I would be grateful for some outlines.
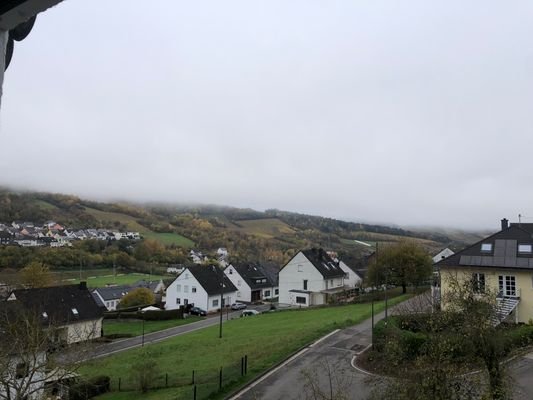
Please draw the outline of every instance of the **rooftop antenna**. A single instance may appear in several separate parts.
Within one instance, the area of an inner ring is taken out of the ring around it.
[[[521,220],[523,216],[520,214],[518,214],[519,223],[519,227],[521,224]]]

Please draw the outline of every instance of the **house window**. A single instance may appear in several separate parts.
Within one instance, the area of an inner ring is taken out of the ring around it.
[[[518,247],[518,252],[521,253],[532,253],[532,245],[530,244],[519,244]]]
[[[188,289],[189,289],[188,285],[184,285],[184,293],[188,293]]]
[[[334,283],[333,285],[333,280],[330,280],[330,286],[333,287]]]
[[[485,291],[485,274],[483,273],[473,273],[472,278],[472,288],[474,292],[475,293],[484,293]]]
[[[185,298],[184,301],[184,305],[187,306],[188,304],[188,299]]]
[[[484,252],[491,252],[492,250],[492,244],[490,243],[483,243],[481,246],[481,251]]]
[[[274,294],[275,292],[276,297],[279,293],[279,289],[275,289]]]
[[[73,314],[75,317],[79,317],[79,313],[77,309],[76,308],[72,308],[71,310]]]
[[[516,281],[515,276],[507,276],[501,275],[498,277],[499,289],[500,293],[504,296],[516,296]]]
[[[232,269],[229,269],[229,274],[233,274],[233,273]]]
[[[241,280],[238,280],[237,285],[237,286],[241,286]]]
[[[239,291],[237,291],[237,297],[241,297],[241,292]]]
[[[181,285],[176,285],[176,290],[178,293],[181,292]]]
[[[271,294],[270,290],[266,290],[264,293],[265,298],[266,297],[270,297]]]
[[[303,290],[307,290],[308,288],[308,280],[303,280]]]
[[[176,298],[176,303],[178,306],[181,302],[181,299],[180,298]]]
[[[191,287],[191,291],[192,293],[196,293],[196,287]]]
[[[218,299],[214,299],[213,301],[212,299],[212,305],[213,307],[217,307],[219,305],[219,301]]]
[[[24,378],[28,376],[29,370],[28,364],[23,362],[24,363],[18,363],[16,366],[16,379],[20,379]]]
[[[299,272],[303,272],[303,266],[302,264],[298,264],[297,267],[297,271]]]
[[[297,296],[296,299],[296,303],[299,304],[306,304],[306,299],[305,297]]]

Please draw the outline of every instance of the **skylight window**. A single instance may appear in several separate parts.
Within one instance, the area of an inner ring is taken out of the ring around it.
[[[533,249],[531,244],[519,244],[518,248],[518,252],[521,253],[532,253],[532,251]]]
[[[42,315],[42,316],[44,319],[48,319],[48,315],[47,312],[43,312]]]
[[[76,308],[72,308],[71,310],[74,315],[74,316],[78,317],[79,315],[79,313],[77,309]]]
[[[491,252],[492,250],[492,244],[490,243],[483,243],[481,246],[481,251],[484,252]]]

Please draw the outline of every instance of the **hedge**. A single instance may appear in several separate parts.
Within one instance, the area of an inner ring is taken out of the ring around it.
[[[110,391],[110,377],[102,375],[103,376],[97,376],[92,378],[87,381],[83,381],[73,385],[69,389],[69,400],[85,400],[105,393]]]
[[[107,312],[103,315],[105,319],[143,319],[147,321],[179,319],[183,319],[183,309],[176,309],[174,310],[148,311],[143,312],[135,311],[117,311]]]

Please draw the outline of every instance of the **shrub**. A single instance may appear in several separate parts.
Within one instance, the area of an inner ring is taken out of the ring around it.
[[[102,375],[103,376],[97,376],[92,378],[87,381],[83,381],[69,387],[69,400],[85,400],[105,393],[110,391],[110,377]]]

